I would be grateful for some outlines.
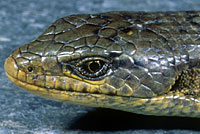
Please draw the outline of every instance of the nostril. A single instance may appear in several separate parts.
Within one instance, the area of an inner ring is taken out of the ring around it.
[[[32,72],[33,71],[33,67],[30,66],[26,69],[28,69],[28,72]]]

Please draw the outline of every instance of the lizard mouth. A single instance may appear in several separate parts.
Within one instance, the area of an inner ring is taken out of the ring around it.
[[[89,95],[86,93],[77,92],[67,91],[63,91],[55,89],[49,89],[37,86],[37,85],[30,84],[19,80],[10,75],[7,71],[6,73],[7,77],[14,83],[18,86],[26,91],[27,91],[40,96],[42,97],[51,99],[59,101],[68,101],[74,103],[76,103],[73,100],[79,101],[81,99],[79,98],[84,98]]]

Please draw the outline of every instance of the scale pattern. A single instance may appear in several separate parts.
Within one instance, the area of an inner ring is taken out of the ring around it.
[[[146,114],[161,115],[194,116],[200,116],[199,95],[199,63],[200,41],[200,12],[189,11],[187,12],[153,12],[149,13],[145,12],[111,12],[96,14],[86,14],[66,16],[56,21],[42,34],[34,40],[15,50],[8,59],[5,65],[5,69],[8,68],[6,73],[12,81],[26,90],[42,96],[57,100],[98,107],[105,107]],[[92,57],[104,57],[108,62],[109,68],[106,74],[96,79],[88,79],[77,72],[75,68],[70,69],[69,66],[81,61],[85,58],[87,59]],[[15,64],[15,68],[11,70],[8,66],[8,61]],[[30,66],[34,69],[31,73],[26,70]]]

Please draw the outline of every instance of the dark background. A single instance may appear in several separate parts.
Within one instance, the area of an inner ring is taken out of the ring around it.
[[[90,108],[76,105],[48,100],[28,93],[20,89],[10,82],[5,75],[3,65],[5,60],[14,49],[34,39],[46,29],[52,22],[61,17],[72,14],[87,13],[96,13],[116,10],[133,11],[163,11],[200,10],[200,0],[1,0],[0,3],[0,134],[80,134],[84,133],[91,134],[104,134],[108,133],[127,134],[177,134],[196,134],[200,133],[200,119],[190,118],[164,117],[146,116],[111,110]]]

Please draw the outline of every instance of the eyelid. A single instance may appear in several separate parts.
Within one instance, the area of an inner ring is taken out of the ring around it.
[[[76,66],[80,66],[81,65],[85,62],[91,61],[100,60],[106,63],[110,63],[111,62],[107,59],[102,57],[88,57],[86,58],[85,58],[79,61],[76,65]]]
[[[104,78],[112,72],[112,62],[113,62],[111,58],[107,57],[98,57],[92,56],[94,57],[86,57],[82,59],[79,59],[71,61],[71,63],[68,63],[68,66],[71,66],[73,70],[74,74],[75,74],[84,79],[91,80],[100,80]],[[96,72],[92,73],[88,72],[82,67],[87,66],[87,63],[91,61],[97,61],[102,62],[102,68]]]
[[[80,73],[84,78],[89,79],[96,79],[96,78],[104,76],[108,70],[109,68],[107,63],[106,65],[105,65],[98,71],[94,73],[89,73],[85,70],[84,69],[82,70],[81,68],[82,72],[79,71],[79,75]],[[81,73],[84,72],[86,73]]]

